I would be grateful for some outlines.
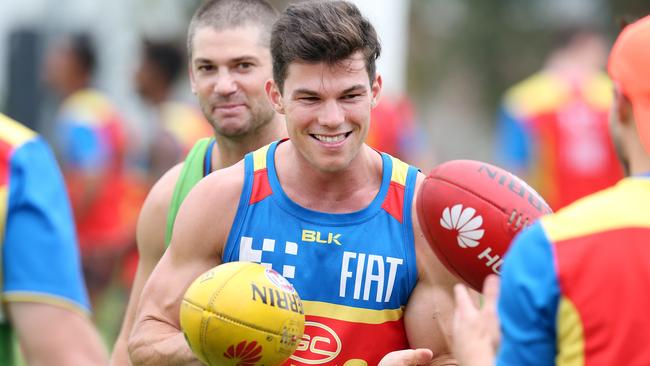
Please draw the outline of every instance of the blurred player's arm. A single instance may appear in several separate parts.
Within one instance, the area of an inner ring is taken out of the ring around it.
[[[508,104],[505,102],[498,114],[495,137],[494,153],[497,164],[502,166],[516,175],[528,181],[530,180],[529,174],[531,159],[531,146],[530,135],[526,128],[525,120],[518,116]]]
[[[518,235],[513,242],[505,258],[502,270],[500,294],[498,302],[498,313],[501,324],[501,341],[497,357],[497,365],[555,365],[557,347],[556,336],[557,319],[560,295],[559,283],[555,269],[553,249],[539,220]]]
[[[6,306],[8,318],[18,337],[24,357],[29,365],[105,365],[108,357],[99,335],[88,317],[88,300],[82,274],[71,211],[62,178],[54,157],[49,148],[40,138],[36,138],[18,149],[13,155],[11,163],[7,220],[2,245],[3,302]]]
[[[223,248],[228,236],[237,208],[243,184],[243,162],[236,165],[213,173],[199,182],[188,195],[181,206],[175,223],[171,244],[152,273],[143,290],[134,328],[129,340],[129,350],[133,365],[202,365],[191,352],[180,329],[179,318],[180,304],[187,288],[194,279],[207,270],[221,263]],[[159,229],[164,232],[164,226]]]
[[[31,302],[17,302],[9,301],[7,305],[9,319],[17,335],[27,365],[105,365],[107,357],[101,340],[89,318],[73,310],[50,304]]]
[[[110,364],[116,366],[130,365],[130,361],[127,346],[128,338],[132,330],[136,315],[137,306],[140,300],[143,287],[148,278],[165,251],[165,231],[168,213],[174,189],[183,165],[179,164],[164,174],[153,187],[147,196],[139,215],[136,235],[139,259],[134,281],[121,329],[114,345]]]

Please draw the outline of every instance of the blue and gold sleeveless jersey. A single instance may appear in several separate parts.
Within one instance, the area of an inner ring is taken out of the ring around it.
[[[365,208],[357,212],[338,214],[319,212],[303,208],[291,200],[282,189],[275,169],[274,158],[278,141],[245,156],[245,181],[237,213],[224,252],[224,262],[241,261],[257,262],[275,270],[290,280],[303,300],[306,317],[305,333],[294,354],[285,365],[375,365],[389,351],[408,348],[403,321],[403,311],[417,279],[411,211],[417,173],[417,169],[383,153],[383,173],[381,187],[375,199]]]
[[[45,303],[89,314],[89,304],[82,276],[71,211],[62,178],[51,151],[45,142],[31,130],[0,114],[0,296],[0,302],[30,302]],[[9,325],[2,315],[4,305],[0,303],[0,365],[13,365],[9,333]]]

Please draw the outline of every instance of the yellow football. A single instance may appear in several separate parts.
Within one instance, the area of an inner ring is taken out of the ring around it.
[[[181,328],[192,351],[204,364],[212,366],[271,366],[280,365],[289,358],[296,348],[303,334],[305,320],[303,306],[298,294],[290,283],[278,273],[259,264],[248,262],[231,262],[214,267],[201,275],[190,285],[185,294],[180,308],[180,322]]]

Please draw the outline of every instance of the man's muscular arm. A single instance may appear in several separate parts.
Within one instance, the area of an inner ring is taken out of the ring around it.
[[[198,275],[221,263],[221,254],[236,212],[243,183],[243,164],[240,163],[232,167],[215,172],[198,183],[186,198],[178,213],[170,246],[152,273],[143,290],[134,328],[129,340],[129,351],[133,365],[201,365],[192,354],[180,330],[179,317],[180,304],[185,290]]]
[[[420,348],[428,349],[433,352],[432,356],[428,361],[421,363],[408,363],[395,357],[395,363],[383,363],[382,366],[449,365],[457,365],[456,360],[452,357],[449,345],[451,337],[454,306],[453,287],[459,281],[443,266],[429,246],[421,230],[415,208],[417,204],[417,193],[412,206],[413,225],[418,275],[418,281],[406,307],[404,318],[406,331],[410,346],[416,350]],[[421,185],[424,178],[423,174],[418,174],[418,180],[416,186],[416,193]],[[410,352],[406,350],[397,352]],[[417,362],[423,361],[421,357]],[[382,362],[388,358],[389,354]]]
[[[131,365],[127,348],[128,338],[132,330],[138,305],[144,285],[156,265],[165,251],[165,231],[168,213],[175,186],[182,168],[182,164],[178,164],[161,177],[148,194],[140,213],[137,225],[136,237],[139,257],[137,269],[125,315],[120,332],[114,346],[110,365],[117,366]]]

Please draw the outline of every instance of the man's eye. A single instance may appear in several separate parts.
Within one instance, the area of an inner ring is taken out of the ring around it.
[[[215,68],[211,65],[199,65],[197,68],[197,70],[202,71],[210,71],[214,69]]]
[[[252,68],[254,65],[251,63],[246,62],[242,62],[242,63],[237,64],[237,68],[241,70],[246,70]]]
[[[356,98],[360,97],[361,94],[348,94],[343,96],[343,99],[348,100],[356,99]]]

